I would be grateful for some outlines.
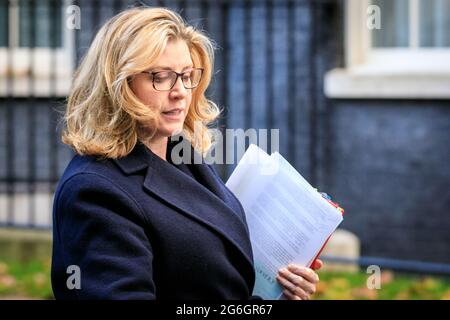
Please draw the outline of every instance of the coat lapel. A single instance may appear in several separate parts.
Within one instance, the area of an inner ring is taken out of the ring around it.
[[[248,230],[248,226],[247,228],[245,213],[237,198],[234,195],[224,184],[217,175],[212,166],[210,166],[204,162],[193,165],[196,153],[198,159],[203,159],[192,147],[188,142],[191,153],[191,157],[190,162],[192,165],[182,164],[180,165],[189,168],[186,170],[190,170],[201,180],[201,184],[195,181],[200,187],[205,188],[205,191],[210,192],[215,196],[222,200],[228,207],[244,221],[244,227]],[[169,157],[174,146],[180,142],[169,142],[167,157]],[[184,140],[180,143],[184,143]]]
[[[127,157],[115,160],[125,173],[129,174],[148,167],[144,182],[144,188],[168,204],[177,208],[184,214],[213,229],[234,245],[243,255],[253,268],[253,259],[251,245],[249,239],[248,229],[242,212],[236,198],[220,183],[210,167],[204,163],[190,166],[205,185],[203,185],[177,168],[172,164],[161,159],[142,144],[138,144],[131,154]]]

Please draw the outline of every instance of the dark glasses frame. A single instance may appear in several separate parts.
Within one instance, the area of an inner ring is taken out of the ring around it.
[[[181,78],[185,73],[192,72],[193,70],[197,70],[200,71],[200,77],[197,85],[196,85],[192,87],[186,87],[185,83],[182,80],[183,86],[186,89],[193,89],[197,87],[202,79],[204,68],[192,68],[187,71],[180,73],[177,72],[173,70],[150,71],[142,71],[142,73],[146,73],[151,75],[152,77],[152,82],[153,88],[157,91],[171,91],[177,82],[179,77]],[[171,72],[176,74],[176,76],[175,80],[170,88],[168,89],[161,90],[156,88],[154,80],[156,75],[163,72]]]

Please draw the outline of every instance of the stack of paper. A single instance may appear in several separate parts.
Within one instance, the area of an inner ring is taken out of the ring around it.
[[[328,202],[277,152],[270,155],[252,143],[225,185],[235,194],[242,204],[245,211],[253,250],[256,276],[256,281],[253,294],[258,295],[265,299],[279,299],[282,295],[282,288],[275,279],[279,269],[293,263],[305,266],[309,266],[326,241],[343,219],[340,211]]]

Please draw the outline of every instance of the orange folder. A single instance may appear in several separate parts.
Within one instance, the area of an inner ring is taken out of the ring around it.
[[[313,266],[315,262],[320,255],[327,243],[331,236],[331,235],[329,236],[325,242],[315,257],[312,261],[309,267]],[[336,203],[324,197],[323,197],[324,199],[336,208],[341,212],[342,216],[344,215],[344,209],[339,206],[340,205]]]

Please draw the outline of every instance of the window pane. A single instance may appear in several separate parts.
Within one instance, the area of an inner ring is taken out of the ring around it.
[[[19,44],[22,47],[60,47],[62,43],[61,16],[62,12],[60,1],[42,0],[36,1],[24,0],[20,0],[19,5],[19,25],[20,23]]]
[[[1,1],[0,4],[0,47],[3,47],[8,46],[8,22],[9,24],[8,15],[8,2],[4,1]]]
[[[409,46],[409,0],[372,0],[371,4],[376,5],[380,7],[380,12],[381,28],[371,30],[372,43],[372,47],[405,47]]]
[[[423,47],[450,47],[450,0],[422,0],[420,3],[420,20],[419,24],[420,36],[419,44]]]

